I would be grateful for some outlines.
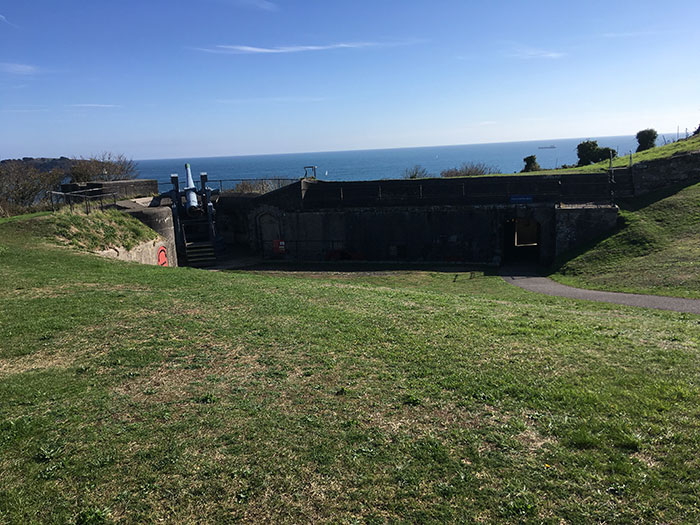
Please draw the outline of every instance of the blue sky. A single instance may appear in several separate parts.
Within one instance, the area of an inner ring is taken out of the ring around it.
[[[380,148],[631,134],[649,126],[663,132],[696,128],[700,124],[699,1],[613,1],[414,1],[168,0],[112,1],[35,0],[0,2],[0,158],[27,156],[89,155],[103,151],[123,153],[136,159]]]

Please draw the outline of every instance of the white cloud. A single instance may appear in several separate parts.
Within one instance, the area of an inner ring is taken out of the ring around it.
[[[19,29],[19,26],[9,21],[5,16],[1,15],[0,16],[0,23],[3,23],[8,25],[16,29]]]
[[[0,62],[0,72],[4,73],[20,75],[32,75],[38,73],[38,69],[34,66],[25,64],[14,63]]]
[[[235,4],[239,6],[246,7],[250,7],[262,10],[267,11],[273,12],[278,10],[278,5],[272,1],[266,0],[235,0]]]
[[[343,43],[324,45],[287,46],[269,47],[261,47],[242,45],[218,45],[211,48],[195,48],[197,50],[209,53],[222,54],[279,54],[329,50],[340,49],[355,49],[373,47],[383,45],[375,42],[350,42],[348,43]]]
[[[519,47],[509,54],[511,57],[523,59],[558,59],[567,55],[565,53],[534,48],[526,47]]]

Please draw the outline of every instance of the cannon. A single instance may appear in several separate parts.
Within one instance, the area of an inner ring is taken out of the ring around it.
[[[201,173],[199,190],[195,184],[192,176],[190,164],[186,163],[185,168],[186,176],[185,187],[180,189],[179,178],[178,174],[171,174],[172,189],[161,196],[170,197],[179,264],[190,266],[209,266],[216,263],[216,254],[221,243],[216,231],[215,211],[211,197],[218,194],[220,190],[213,190],[207,186],[208,178],[206,173]]]
[[[192,177],[190,163],[185,163],[186,177],[186,186],[183,190],[185,194],[185,206],[188,216],[195,217],[202,215],[203,210],[199,203],[197,196],[197,191]],[[201,186],[203,190],[206,182],[206,174],[202,173],[200,176],[205,178],[201,182]]]

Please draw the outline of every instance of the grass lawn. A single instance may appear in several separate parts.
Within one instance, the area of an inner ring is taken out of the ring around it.
[[[624,224],[613,234],[562,265],[552,277],[562,283],[585,288],[700,298],[700,184],[696,184],[659,199],[660,194],[650,195],[620,206]]]
[[[51,243],[52,221],[42,217],[0,222],[0,523],[286,522],[381,523],[508,522],[690,523],[700,521],[700,316],[589,303],[535,295],[483,274],[466,272],[397,272],[391,273],[215,272],[142,266],[97,257]]]

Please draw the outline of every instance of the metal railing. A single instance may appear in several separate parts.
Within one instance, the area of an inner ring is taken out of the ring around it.
[[[488,180],[446,181],[439,179],[424,182],[416,181],[390,181],[334,182],[311,186],[304,197],[304,205],[308,207],[374,205],[390,206],[394,205],[461,204],[529,204],[557,202],[586,202],[611,203],[613,186],[607,173],[601,176],[575,179],[563,177],[542,179],[532,182],[523,177],[518,180]]]
[[[242,178],[220,179],[209,179],[206,184],[213,189],[218,189],[221,193],[228,191],[246,193],[266,193],[299,181],[299,178],[284,178],[279,177],[275,178]],[[196,179],[195,184],[198,191],[201,191],[201,182]]]
[[[101,192],[102,188],[93,188],[95,189],[80,190],[73,192],[64,192],[52,191],[49,193],[52,211],[56,211],[66,206],[70,208],[70,212],[74,214],[76,207],[87,214],[99,208],[101,212],[106,208],[116,206],[117,193],[99,193],[95,194],[95,192]]]

